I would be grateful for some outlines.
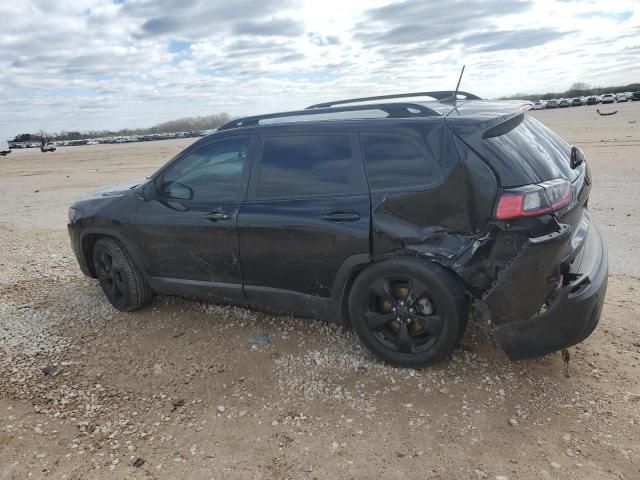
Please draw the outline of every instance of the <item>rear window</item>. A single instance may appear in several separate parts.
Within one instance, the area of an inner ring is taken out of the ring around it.
[[[293,136],[274,136],[265,138],[259,173],[256,197],[262,199],[287,198],[356,193],[351,190],[355,175],[351,139],[348,135],[295,135]]]
[[[573,181],[579,175],[579,170],[570,168],[571,146],[557,134],[532,117],[524,115],[524,119],[515,127],[498,136],[482,139],[482,156],[494,169],[500,178],[500,182],[503,187],[511,187],[540,182],[557,178],[563,178]]]
[[[439,183],[440,173],[435,164],[427,159],[419,145],[411,138],[400,135],[378,135],[364,134],[360,136],[365,158],[365,164],[369,185],[372,191],[403,189],[410,187],[428,187]]]

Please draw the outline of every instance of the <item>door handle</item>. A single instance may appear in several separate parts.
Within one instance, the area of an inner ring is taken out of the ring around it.
[[[339,223],[340,222],[351,222],[356,221],[360,219],[360,215],[356,213],[344,212],[331,212],[333,213],[328,213],[321,216],[322,219],[328,221]]]
[[[205,213],[204,218],[205,218],[212,221],[216,221],[227,220],[231,219],[231,215],[229,213],[221,212],[211,212],[206,214]]]

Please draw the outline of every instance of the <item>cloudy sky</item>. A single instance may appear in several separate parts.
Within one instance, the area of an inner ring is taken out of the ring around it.
[[[486,97],[526,92],[564,90],[577,80],[594,85],[622,84],[640,81],[640,0],[548,0],[403,0],[16,0],[1,0],[0,7],[0,138],[10,138],[20,132],[103,129],[148,126],[175,118],[226,112],[237,115],[303,107],[320,101],[346,97],[421,90],[454,88],[462,64],[468,65],[461,88]]]

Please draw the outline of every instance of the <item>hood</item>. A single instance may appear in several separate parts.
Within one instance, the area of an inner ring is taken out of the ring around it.
[[[129,195],[133,193],[136,187],[145,183],[149,180],[149,177],[145,177],[134,180],[131,180],[123,183],[101,189],[88,197],[93,199],[106,197],[110,198],[117,197],[121,197]]]

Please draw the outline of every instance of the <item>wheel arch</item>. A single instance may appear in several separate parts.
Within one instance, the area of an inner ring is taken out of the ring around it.
[[[459,274],[444,262],[439,262],[435,259],[409,253],[405,252],[397,252],[378,259],[369,259],[365,262],[360,262],[351,268],[342,287],[341,295],[339,299],[339,309],[343,326],[350,329],[352,325],[348,311],[349,297],[352,286],[356,279],[361,273],[374,265],[387,261],[398,260],[408,260],[413,261],[427,265],[435,265],[450,274],[466,297],[464,301],[469,302],[470,296],[468,289]]]
[[[83,230],[80,236],[80,247],[82,256],[93,278],[97,278],[93,261],[93,250],[97,241],[101,238],[109,237],[118,240],[130,255],[136,267],[142,274],[145,279],[148,280],[147,270],[141,252],[137,246],[129,240],[120,232],[108,229],[98,228],[88,228]]]
[[[367,266],[371,261],[371,256],[367,253],[353,255],[344,260],[335,276],[331,294],[332,312],[330,320],[341,325],[346,328],[350,328],[350,322],[347,308],[349,291],[353,282],[361,270]]]

